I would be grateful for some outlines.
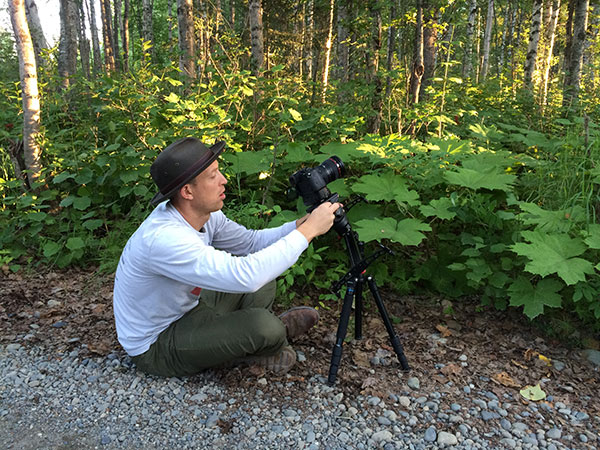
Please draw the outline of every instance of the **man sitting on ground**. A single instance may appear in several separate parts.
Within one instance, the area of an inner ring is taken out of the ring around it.
[[[335,211],[342,205],[325,202],[305,217],[276,228],[261,230],[250,230],[226,218],[222,211],[227,180],[219,170],[217,158],[225,147],[222,141],[209,148],[195,138],[184,138],[172,144],[162,151],[151,167],[151,176],[160,190],[151,201],[156,207],[127,242],[120,259],[115,278],[113,305],[118,339],[139,369],[148,373],[170,377],[194,374],[204,369],[229,363],[246,362],[262,366],[277,373],[285,373],[295,364],[296,354],[287,340],[307,332],[318,320],[318,311],[308,307],[293,308],[277,317],[271,311],[275,295],[275,278],[293,265],[312,239],[327,232],[333,224]]]

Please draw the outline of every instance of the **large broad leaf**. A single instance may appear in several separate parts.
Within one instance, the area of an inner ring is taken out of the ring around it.
[[[517,216],[526,225],[535,225],[537,230],[549,232],[566,232],[570,230],[574,223],[580,222],[585,219],[586,215],[581,207],[575,207],[568,210],[563,210],[551,211],[543,209],[535,203],[519,202],[519,206],[523,212]]]
[[[266,149],[258,151],[250,151],[231,153],[224,153],[222,157],[230,162],[233,170],[238,174],[245,173],[249,175],[259,173],[269,169],[273,156],[272,151]]]
[[[551,234],[538,231],[524,231],[521,236],[531,244],[523,243],[514,244],[511,248],[517,255],[525,256],[530,260],[524,268],[529,272],[543,277],[555,273],[569,285],[575,284],[579,281],[585,281],[585,274],[593,274],[594,268],[590,261],[577,257],[586,251],[587,247],[581,239],[574,239],[565,234]]]
[[[510,174],[502,173],[497,167],[492,167],[485,170],[477,170],[461,167],[454,171],[445,172],[444,177],[448,183],[465,187],[475,190],[482,189],[512,191],[512,186],[516,180],[516,176]]]
[[[454,218],[456,215],[456,213],[450,209],[454,206],[450,199],[446,197],[441,198],[436,200],[432,200],[429,205],[423,205],[419,208],[423,215],[426,217],[434,216],[445,220]]]
[[[361,157],[365,156],[363,153],[357,152],[358,142],[343,143],[337,142],[331,142],[320,148],[319,152],[325,155],[331,156],[334,155],[339,157],[343,162],[347,162],[355,159]]]
[[[420,231],[431,231],[431,226],[416,219],[405,219],[398,222],[394,218],[385,217],[387,218],[364,219],[357,222],[355,226],[361,240],[366,241],[389,239],[394,242],[397,242],[403,245],[419,245],[426,236]]]
[[[510,306],[523,306],[525,315],[531,319],[543,313],[545,306],[552,307],[561,307],[561,297],[558,293],[563,286],[558,280],[552,279],[544,279],[538,282],[536,286],[532,285],[525,277],[520,277],[509,286]]]
[[[315,161],[315,162],[319,160],[311,152],[307,150],[306,146],[307,145],[303,143],[291,142],[280,145],[279,151],[286,151],[285,162],[306,162]]]
[[[584,241],[588,246],[589,248],[594,249],[600,249],[600,224],[591,224],[586,234],[586,237]]]
[[[352,188],[355,192],[364,194],[368,200],[375,201],[383,200],[388,201],[395,200],[399,205],[406,204],[414,206],[419,204],[419,196],[417,192],[408,189],[403,179],[399,176],[390,171],[383,174],[378,174],[366,175],[362,177],[354,184]]]

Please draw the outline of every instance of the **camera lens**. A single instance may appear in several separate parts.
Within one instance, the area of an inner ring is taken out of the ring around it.
[[[321,164],[316,170],[322,171],[322,175],[325,182],[327,184],[345,175],[345,167],[343,163],[340,158],[336,156],[332,156]]]

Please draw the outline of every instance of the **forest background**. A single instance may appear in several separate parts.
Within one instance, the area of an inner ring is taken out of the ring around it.
[[[288,176],[303,166],[315,166],[334,154],[342,159],[348,173],[327,185],[347,203],[362,198],[347,214],[369,255],[383,243],[395,252],[370,266],[379,283],[402,294],[426,292],[445,297],[479,299],[482,308],[519,309],[533,322],[567,337],[582,325],[592,331],[600,329],[600,165],[600,102],[600,4],[585,0],[478,0],[441,2],[436,0],[249,0],[55,0],[60,13],[60,39],[54,47],[47,43],[35,0],[7,0],[13,29],[0,31],[0,265],[5,274],[48,267],[93,266],[108,273],[114,270],[124,243],[148,213],[154,190],[148,168],[160,150],[180,136],[195,136],[208,143],[227,141],[222,166],[229,181],[226,215],[250,227],[274,226],[298,216],[305,209],[301,199],[290,200]],[[306,301],[300,297],[317,294],[322,307],[335,307],[330,285],[349,270],[347,253],[333,232],[317,241],[278,282],[279,293],[286,302]]]

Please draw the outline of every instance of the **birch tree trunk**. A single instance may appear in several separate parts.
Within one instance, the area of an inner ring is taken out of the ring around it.
[[[101,14],[103,35],[104,53],[105,67],[107,72],[111,73],[115,71],[115,62],[112,41],[111,13],[109,0],[100,0],[101,8]]]
[[[249,0],[249,19],[251,43],[251,55],[253,72],[258,75],[262,70],[264,63],[264,48],[261,0]]]
[[[96,16],[95,11],[94,0],[87,0],[88,9],[90,26],[90,30],[92,39],[93,61],[93,73],[96,74],[102,70],[102,59],[99,41],[98,32],[96,21]]]
[[[579,94],[583,57],[583,50],[585,45],[588,15],[589,0],[575,0],[573,18],[573,34],[570,59],[570,65],[567,69],[566,77],[564,86],[563,103],[563,107],[569,107],[576,103]]]
[[[124,0],[123,9],[123,16],[121,33],[122,43],[122,52],[123,70],[128,72],[129,68],[129,20],[130,4],[129,0]]]
[[[390,9],[390,21],[392,24],[388,29],[387,44],[387,48],[386,69],[388,73],[386,77],[386,83],[385,98],[389,99],[391,92],[391,73],[393,65],[393,61],[395,44],[395,39],[397,31],[394,23],[396,19],[397,12],[396,11],[396,3],[392,2]]]
[[[423,1],[423,58],[424,70],[421,82],[420,94],[421,100],[425,94],[425,90],[430,84],[434,76],[437,60],[437,17],[438,13],[437,8],[432,11],[429,1]]]
[[[90,79],[90,44],[87,38],[86,27],[86,17],[84,8],[85,2],[83,1],[79,1],[77,6],[78,11],[77,20],[78,18],[79,44],[79,50],[82,69],[87,79]]]
[[[35,0],[25,0],[25,6],[26,16],[34,49],[36,60],[36,65],[38,68],[45,65],[44,58],[41,57],[42,49],[48,49],[48,44],[44,35],[37,7]]]
[[[542,107],[542,116],[544,113],[544,108],[547,102],[548,89],[553,53],[555,37],[555,32],[558,21],[561,0],[552,0],[548,13],[548,17],[547,26],[544,32],[544,45],[542,57],[541,80],[541,87],[542,85],[540,103]]]
[[[469,4],[469,11],[466,32],[466,45],[462,71],[463,78],[468,78],[472,76],[472,66],[473,51],[475,38],[474,36],[475,24],[477,16],[477,0],[471,0]]]
[[[78,17],[77,7],[74,0],[60,0],[60,11],[61,35],[59,44],[58,67],[58,71],[59,75],[62,79],[61,84],[62,89],[67,89],[71,83],[71,77],[76,73],[77,63],[78,26],[77,15]]]
[[[153,46],[154,37],[153,34],[153,19],[152,15],[153,7],[153,0],[142,0],[142,36],[143,40],[151,44],[150,51],[152,55],[154,53]]]
[[[9,8],[19,62],[20,81],[22,90],[23,116],[24,120],[23,131],[23,144],[25,164],[28,170],[27,177],[31,187],[39,177],[41,172],[41,163],[40,158],[41,150],[38,139],[40,132],[40,101],[38,88],[36,62],[34,49],[26,18],[25,5],[23,0],[9,0]]]
[[[338,3],[338,13],[337,17],[338,25],[337,42],[338,40],[337,53],[338,79],[343,83],[347,82],[349,78],[349,46],[348,44],[349,36],[347,24],[348,16],[348,9],[347,0],[340,0]]]
[[[322,100],[324,103],[328,86],[329,72],[330,60],[333,35],[334,16],[335,6],[335,0],[330,0],[329,22],[328,25],[328,34],[325,46],[326,51],[325,56],[325,62],[323,70],[323,77]]]
[[[524,69],[524,84],[528,89],[532,90],[532,80],[536,62],[539,42],[543,6],[542,4],[542,0],[534,0],[529,42],[527,54]]]
[[[594,43],[598,42],[598,35],[600,31],[600,3],[596,3],[592,8],[590,15],[588,30],[589,30],[587,40],[586,40],[583,52],[583,67],[588,69],[588,78],[589,82],[587,91],[589,92],[591,96],[595,96],[598,91],[598,84],[597,65],[593,64],[594,58],[598,56],[597,49],[594,57]]]
[[[113,25],[113,32],[112,36],[113,50],[115,58],[115,62],[116,66],[119,70],[123,70],[122,54],[119,48],[120,38],[121,31],[123,26],[122,23],[123,22],[122,15],[122,0],[113,0],[114,4]]]
[[[306,23],[306,41],[304,46],[305,56],[304,60],[305,62],[305,74],[308,80],[313,79],[313,64],[314,42],[314,17],[313,13],[314,9],[314,0],[307,0]]]
[[[481,64],[480,76],[479,78],[481,82],[485,81],[489,69],[490,49],[491,38],[492,32],[492,28],[494,17],[494,0],[488,0],[488,7],[486,21],[486,25],[484,34],[483,51],[482,66]]]
[[[414,46],[414,56],[410,79],[409,90],[409,104],[415,104],[419,103],[419,97],[422,77],[424,72],[423,40],[423,4],[421,0],[417,0],[417,19]]]
[[[196,75],[195,61],[194,40],[193,0],[177,0],[177,10],[179,37],[180,56],[179,67],[183,74],[190,79],[194,79]]]
[[[367,59],[367,66],[368,80],[374,87],[371,102],[372,111],[367,121],[367,132],[376,134],[379,133],[382,117],[382,109],[383,105],[382,96],[382,81],[379,72],[379,53],[381,48],[382,32],[381,5],[378,0],[371,0],[370,14],[372,19],[372,28],[371,49],[369,57]]]

